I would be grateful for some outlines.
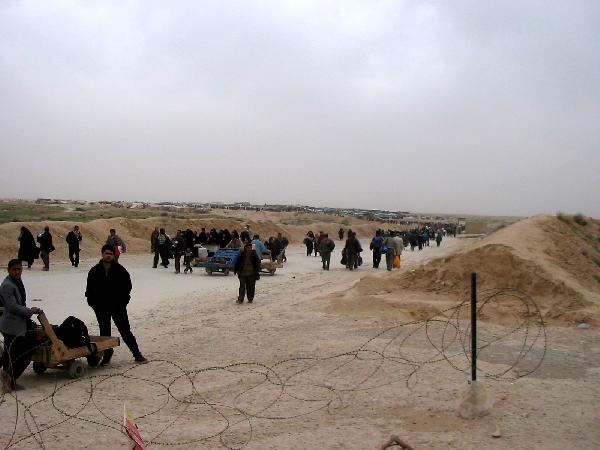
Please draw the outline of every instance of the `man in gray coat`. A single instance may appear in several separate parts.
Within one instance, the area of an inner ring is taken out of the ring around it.
[[[41,309],[36,307],[28,308],[26,304],[26,291],[21,278],[22,272],[22,265],[20,260],[14,259],[8,263],[8,275],[0,286],[0,298],[4,311],[0,319],[0,331],[3,335],[4,341],[4,351],[2,357],[2,370],[0,374],[0,379],[4,393],[24,388],[15,382],[28,366],[36,346],[32,333],[28,332],[28,326],[32,315],[42,313]]]
[[[383,241],[383,245],[387,247],[386,258],[386,262],[387,270],[391,271],[393,267],[393,261],[396,256],[401,256],[403,249],[404,249],[403,240],[399,235],[394,236],[391,232]]]

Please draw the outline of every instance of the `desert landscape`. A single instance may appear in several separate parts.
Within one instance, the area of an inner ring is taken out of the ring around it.
[[[561,2],[401,1],[378,0],[178,2],[129,1],[0,1],[0,263],[3,310],[0,319],[0,449],[442,450],[600,450],[600,126],[600,1]],[[313,244],[332,259],[306,254]]]
[[[49,272],[42,272],[38,262],[23,274],[30,304],[42,307],[52,323],[59,323],[69,314],[85,320],[92,334],[97,332],[96,320],[83,295],[87,270],[96,262],[108,229],[115,227],[130,249],[119,261],[130,270],[134,287],[129,308],[132,328],[150,364],[135,365],[126,347],[120,346],[109,366],[89,368],[85,377],[73,381],[65,371],[50,370],[38,376],[29,368],[20,379],[27,389],[2,396],[0,445],[5,448],[132,448],[132,443],[122,428],[123,402],[134,416],[148,448],[308,449],[321,448],[378,449],[394,434],[414,448],[493,448],[590,449],[600,445],[597,405],[600,400],[600,349],[598,329],[600,308],[600,225],[594,218],[534,215],[482,237],[446,237],[439,247],[404,252],[400,270],[372,269],[368,243],[377,228],[390,225],[336,216],[213,210],[204,218],[147,217],[97,219],[79,223],[83,232],[82,261],[77,269],[69,265],[63,238],[77,221],[26,222],[35,233],[48,223],[56,243]],[[237,278],[206,274],[199,269],[188,275],[175,275],[171,269],[152,269],[148,238],[155,225],[165,226],[171,235],[176,228],[225,227],[237,229],[246,224],[265,237],[281,231],[291,239],[287,262],[274,276],[261,276],[254,305],[236,305]],[[335,233],[341,227],[354,229],[365,250],[363,267],[350,273],[339,262],[342,243],[337,238],[330,272],[321,271],[319,258],[308,256],[301,242],[307,230]],[[478,273],[479,287],[478,379],[489,396],[489,414],[474,420],[462,419],[457,412],[470,381],[469,276]],[[0,254],[4,261],[15,253],[20,222],[0,224]]]

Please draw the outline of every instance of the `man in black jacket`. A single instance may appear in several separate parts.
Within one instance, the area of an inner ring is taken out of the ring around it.
[[[243,303],[244,298],[247,294],[248,303],[252,303],[255,293],[255,283],[260,277],[259,273],[260,269],[260,261],[250,242],[247,242],[244,246],[244,250],[239,253],[234,265],[234,273],[237,274],[240,282],[239,293],[237,303]]]
[[[68,250],[69,258],[73,266],[77,268],[79,263],[80,243],[82,239],[82,236],[78,226],[76,225],[73,230],[68,233],[66,237],[66,241],[68,244]]]
[[[346,241],[345,250],[347,258],[347,262],[346,267],[350,270],[357,268],[359,255],[363,251],[359,241],[358,240],[355,233],[351,231],[348,231],[348,237]]]
[[[114,260],[114,254],[113,247],[105,244],[102,248],[102,258],[99,263],[91,268],[88,274],[86,292],[87,301],[94,311],[98,321],[101,336],[111,336],[111,317],[114,322],[123,340],[133,354],[136,362],[143,363],[147,362],[140,352],[135,336],[131,332],[126,308],[129,301],[132,287],[130,276],[126,269]],[[107,364],[112,357],[113,349],[105,350],[101,364]]]
[[[161,261],[161,265],[166,268],[168,267],[169,263],[169,248],[171,244],[171,241],[169,237],[166,233],[164,228],[160,228],[159,233],[156,239],[155,246],[155,252],[154,257],[153,268],[157,267],[159,256],[160,254]]]
[[[49,256],[51,252],[55,249],[52,242],[52,236],[49,231],[49,226],[44,226],[44,232],[37,236],[37,241],[40,245],[40,254],[44,264],[44,266],[42,270],[47,271],[49,270]]]

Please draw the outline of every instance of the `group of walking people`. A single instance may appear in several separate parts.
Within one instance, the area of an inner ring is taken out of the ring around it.
[[[411,249],[419,248],[419,250],[428,245],[430,240],[434,239],[439,248],[446,230],[440,228],[435,230],[427,225],[421,229],[414,229],[410,231],[377,230],[369,245],[373,258],[373,268],[379,268],[382,259],[385,255],[387,271],[390,271],[394,268],[399,268],[401,263],[401,256],[404,248],[410,245]],[[362,263],[362,255],[363,249],[354,231],[340,228],[337,235],[341,241],[347,235],[342,252],[341,264],[349,270],[356,270]],[[331,253],[335,247],[335,243],[329,238],[327,234],[321,231],[317,234],[312,231],[308,231],[303,241],[306,248],[307,256],[315,255],[321,255],[324,270],[329,270],[329,264]]]
[[[314,251],[314,257],[321,255],[322,267],[323,270],[330,270],[330,265],[331,255],[335,247],[335,242],[330,238],[328,234],[321,231],[317,234],[312,231],[308,231],[303,241],[307,251],[307,256],[311,256]],[[353,270],[363,263],[360,254],[363,250],[355,234],[352,230],[348,230],[345,245],[342,251],[342,258],[341,262],[348,270]],[[339,239],[343,240],[344,235],[346,234],[344,229],[340,228],[338,235]]]
[[[45,226],[43,230],[35,239],[31,231],[27,227],[22,226],[18,237],[19,247],[17,257],[22,263],[26,263],[30,270],[35,260],[41,258],[43,263],[42,271],[50,271],[50,254],[56,250],[53,242],[53,238],[49,226]],[[83,238],[79,226],[75,225],[65,238],[68,250],[68,257],[73,267],[79,267],[81,246],[80,245]],[[116,233],[116,229],[110,229],[105,243],[113,249],[115,261],[118,261],[119,255],[127,250],[124,242]]]

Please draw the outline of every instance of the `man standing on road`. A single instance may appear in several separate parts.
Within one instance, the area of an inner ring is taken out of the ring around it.
[[[185,239],[183,234],[181,230],[177,230],[176,237],[172,240],[173,246],[174,257],[175,265],[175,273],[178,274],[180,273],[180,267],[181,259],[185,252],[186,247],[185,246]]]
[[[132,353],[136,362],[144,364],[148,360],[141,355],[135,336],[131,333],[127,310],[132,286],[130,276],[127,270],[115,260],[113,248],[109,245],[103,245],[102,250],[102,258],[99,263],[89,270],[85,295],[89,306],[94,310],[99,326],[101,336],[111,336],[111,317],[123,340]],[[113,349],[109,349],[104,352],[101,364],[108,364],[113,354]]]
[[[260,277],[259,273],[260,269],[260,261],[250,242],[244,244],[244,250],[238,256],[234,265],[234,273],[238,275],[240,284],[239,289],[239,293],[237,303],[239,304],[243,303],[244,297],[247,295],[248,303],[252,303],[255,295],[255,283]]]
[[[354,270],[359,266],[358,261],[360,254],[363,250],[354,232],[349,230],[347,236],[345,247],[347,261],[345,266],[350,270]]]
[[[373,237],[370,244],[370,248],[373,254],[373,268],[378,268],[382,257],[383,238],[381,235],[381,231],[377,229],[375,237]]]
[[[123,253],[127,250],[124,242],[116,233],[116,229],[110,229],[108,239],[107,237],[106,245],[109,245],[113,249],[114,261],[117,262],[121,253]]]
[[[322,260],[323,270],[329,271],[331,254],[334,248],[335,248],[335,244],[332,239],[329,238],[326,232],[321,240],[320,247],[320,252]]]
[[[166,233],[164,228],[160,228],[159,234],[156,239],[154,257],[153,268],[157,268],[159,255],[161,259],[161,265],[167,269],[169,263],[168,250],[171,243],[169,236]]]
[[[69,258],[73,267],[78,267],[79,262],[80,244],[79,244],[82,240],[82,236],[79,229],[79,226],[75,225],[73,230],[68,233],[66,237],[66,241],[68,244],[68,250]]]
[[[34,307],[30,308],[26,307],[26,291],[21,278],[22,272],[22,264],[20,260],[14,259],[8,262],[8,275],[0,285],[0,306],[4,306],[4,313],[0,317],[0,327],[4,340],[4,350],[2,356],[2,369],[0,376],[3,392],[9,392],[24,389],[15,382],[28,366],[36,346],[32,333],[27,333],[31,315],[43,312],[40,308]]]
[[[40,253],[44,266],[42,270],[47,271],[49,270],[49,256],[51,252],[55,250],[52,241],[52,236],[49,231],[49,226],[44,226],[44,232],[37,236],[37,241],[40,245]]]
[[[398,236],[394,236],[391,232],[383,241],[384,246],[387,247],[386,256],[386,267],[388,271],[391,271],[393,267],[393,261],[396,255],[400,257],[403,250],[403,242],[402,238]]]
[[[156,240],[159,234],[159,228],[157,227],[156,226],[151,234],[150,240],[151,246],[151,253],[156,253]]]
[[[240,234],[240,240],[244,243],[250,242],[251,241],[250,236],[250,226],[248,225],[246,225],[243,229]]]

